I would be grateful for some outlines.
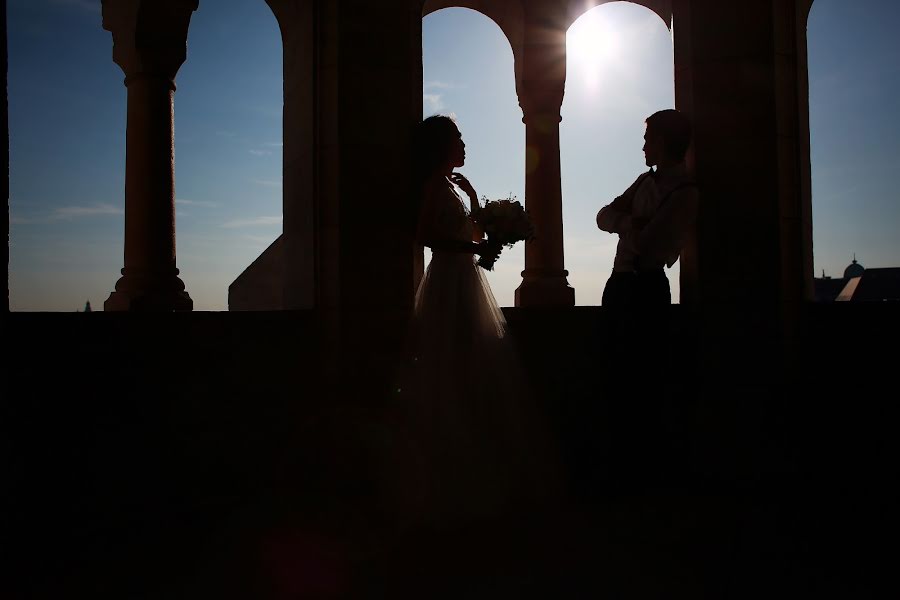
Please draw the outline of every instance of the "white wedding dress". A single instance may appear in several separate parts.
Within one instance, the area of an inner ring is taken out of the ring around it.
[[[468,519],[494,516],[553,493],[549,467],[547,437],[543,433],[516,352],[506,333],[506,322],[481,268],[476,265],[477,256],[469,253],[433,250],[431,260],[416,293],[412,333],[411,385],[403,399],[406,424],[419,460],[423,491],[422,508],[427,520],[450,524]],[[417,231],[420,240],[470,242],[478,238],[471,217],[449,181],[445,180],[426,190]]]

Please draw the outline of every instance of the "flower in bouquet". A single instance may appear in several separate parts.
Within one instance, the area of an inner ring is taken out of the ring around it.
[[[486,234],[488,243],[500,246],[512,247],[516,242],[534,239],[534,228],[522,204],[512,195],[505,199],[493,201],[483,198],[484,204],[473,216],[474,221],[479,225]],[[492,270],[496,259],[483,256],[479,258],[478,265],[487,270]]]

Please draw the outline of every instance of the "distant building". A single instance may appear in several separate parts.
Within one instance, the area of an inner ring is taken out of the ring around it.
[[[822,277],[814,279],[815,302],[833,302],[841,292],[847,283],[843,278],[833,279],[832,277],[826,276],[823,269]]]
[[[900,268],[877,268],[867,269],[858,263],[855,254],[852,263],[844,270],[843,277],[836,279],[826,276],[823,270],[823,277],[814,279],[816,302],[841,302],[848,301],[859,302],[900,301]]]

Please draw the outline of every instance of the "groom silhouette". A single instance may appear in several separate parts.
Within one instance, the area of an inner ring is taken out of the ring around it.
[[[668,311],[664,310],[671,302],[669,283],[663,268],[676,263],[687,234],[696,218],[699,200],[697,187],[688,176],[685,161],[692,134],[690,120],[677,110],[664,110],[647,117],[643,151],[649,171],[641,174],[627,190],[596,215],[599,229],[619,235],[613,271],[603,292],[602,306],[625,311],[624,318],[613,318],[611,327],[604,332],[617,340],[609,365],[612,376],[607,391],[616,401],[607,402],[606,417],[612,425],[606,442],[611,453],[608,462],[613,485],[632,492],[650,486],[677,484],[688,472],[686,426],[689,409],[685,397],[673,383],[658,376],[663,366],[647,359],[649,349],[656,356],[671,356],[674,349],[668,328]]]
[[[685,157],[692,138],[691,122],[682,112],[671,109],[657,112],[647,118],[644,150],[646,165],[652,169],[642,174],[624,193],[598,212],[596,220],[599,229],[620,235],[613,270],[603,292],[602,305],[617,307],[647,307],[671,304],[669,284],[663,266],[671,267],[677,260],[688,232],[696,218],[698,203],[698,189],[686,172]]]

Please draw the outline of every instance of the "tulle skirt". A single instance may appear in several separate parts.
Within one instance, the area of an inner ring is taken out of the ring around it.
[[[471,518],[490,517],[552,494],[555,483],[551,474],[548,439],[542,426],[514,347],[507,335],[505,319],[480,268],[476,266],[473,255],[435,252],[417,291],[411,334],[410,369],[407,392],[401,399],[405,422],[420,469],[422,510],[427,519],[448,524]]]

